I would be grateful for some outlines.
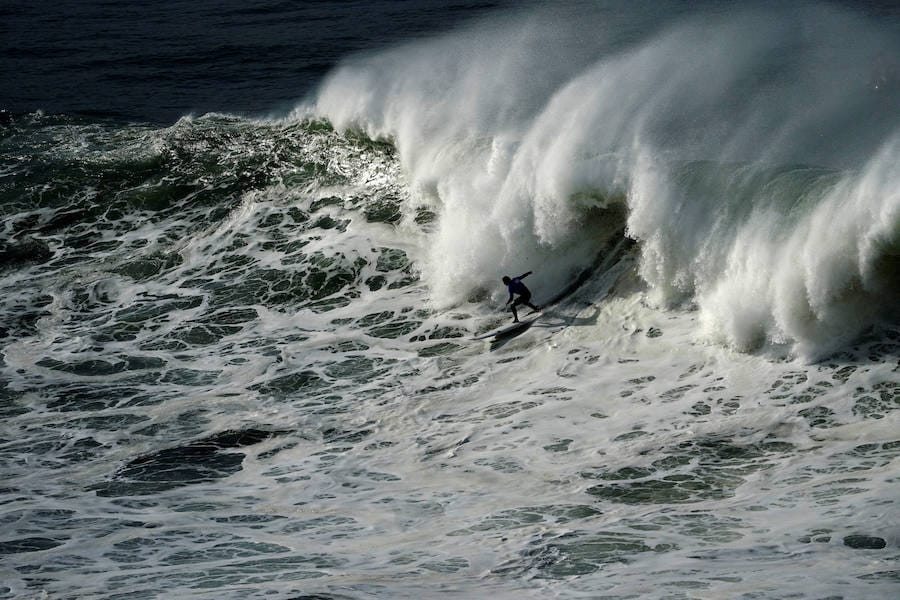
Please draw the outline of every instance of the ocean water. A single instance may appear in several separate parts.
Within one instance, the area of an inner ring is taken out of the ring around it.
[[[0,439],[0,599],[108,599],[632,598],[669,600],[890,599],[900,594],[900,15],[892,2],[797,3],[741,2],[443,3],[221,3],[5,3],[0,10],[4,59],[0,95]],[[509,322],[501,276],[530,272],[526,281],[544,312],[530,327],[502,339],[472,339]]]

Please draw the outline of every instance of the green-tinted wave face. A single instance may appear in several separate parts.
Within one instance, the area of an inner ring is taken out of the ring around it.
[[[388,379],[382,361],[361,358],[371,339],[403,342],[417,336],[423,353],[445,353],[458,347],[441,339],[462,335],[454,328],[422,329],[426,311],[412,309],[424,301],[408,237],[421,234],[422,210],[412,206],[391,145],[337,134],[327,124],[259,122],[221,116],[185,119],[166,129],[110,123],[85,123],[68,118],[35,116],[17,121],[3,132],[0,207],[5,216],[0,262],[4,322],[0,335],[15,346],[6,356],[35,365],[21,373],[21,389],[44,389],[63,410],[157,405],[191,390],[231,387],[230,371],[285,353],[282,346],[345,330],[351,339],[323,344],[325,356],[307,375],[298,375],[291,363],[267,373],[250,372],[237,386],[245,395],[281,398],[324,395],[339,387]],[[107,425],[141,431],[146,415],[117,416]],[[384,305],[385,300],[411,293],[412,299]],[[85,377],[113,378],[90,386],[82,381]],[[55,338],[39,339],[47,326],[57,330]]]
[[[1,168],[6,175],[0,183],[0,210],[5,215],[1,269],[23,269],[31,277],[66,279],[83,289],[72,296],[76,305],[111,293],[104,277],[144,283],[164,281],[177,286],[185,298],[202,297],[203,306],[216,310],[243,306],[294,309],[310,306],[322,310],[341,305],[364,290],[412,284],[417,280],[402,249],[335,245],[352,223],[395,225],[403,219],[404,192],[390,145],[349,141],[321,123],[261,123],[217,116],[183,120],[168,129],[84,123],[65,118],[37,116],[17,122],[3,133]],[[140,309],[127,307],[126,323],[140,323]],[[384,183],[360,185],[360,180],[380,174]]]

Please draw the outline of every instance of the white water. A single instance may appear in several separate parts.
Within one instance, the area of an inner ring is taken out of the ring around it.
[[[479,286],[493,289],[500,273],[541,270],[549,289],[559,289],[578,268],[589,264],[605,238],[622,225],[618,213],[602,213],[611,204],[626,202],[628,235],[642,242],[641,272],[654,302],[663,306],[689,299],[698,304],[706,337],[746,351],[766,343],[783,344],[809,359],[828,353],[897,305],[896,264],[900,202],[897,168],[900,144],[896,89],[879,87],[883,57],[900,55],[900,45],[891,30],[824,6],[661,19],[652,8],[638,5],[617,12],[581,8],[533,14],[350,61],[328,79],[313,108],[341,128],[360,127],[370,136],[394,139],[417,199],[437,203],[441,218],[424,272],[437,306],[451,306]],[[704,184],[686,188],[683,180],[707,165],[693,165],[693,161],[714,161],[724,171]],[[804,174],[805,166],[838,169],[815,187]],[[775,174],[790,164],[796,173]]]

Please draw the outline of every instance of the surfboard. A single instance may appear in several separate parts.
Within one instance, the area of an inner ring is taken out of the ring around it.
[[[492,338],[502,337],[506,335],[512,334],[533,324],[541,315],[541,313],[532,313],[517,323],[512,323],[508,325],[487,333],[474,337],[473,339],[478,340]]]

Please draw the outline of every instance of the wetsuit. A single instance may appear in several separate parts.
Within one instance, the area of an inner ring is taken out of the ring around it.
[[[512,303],[511,309],[514,316],[514,322],[519,322],[516,307],[520,305],[524,305],[529,307],[538,312],[539,308],[530,303],[531,296],[531,292],[520,280],[532,273],[530,271],[526,273],[511,279],[507,285],[509,293],[509,299],[506,304]],[[514,295],[519,296],[513,302]]]

